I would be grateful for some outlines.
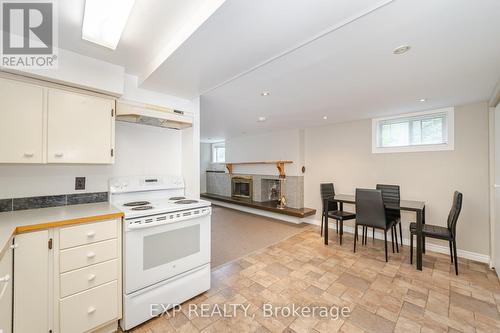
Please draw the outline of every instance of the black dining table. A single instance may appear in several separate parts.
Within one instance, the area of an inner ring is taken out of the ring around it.
[[[407,200],[401,200],[399,206],[385,205],[385,208],[390,209],[397,209],[403,211],[410,211],[416,213],[416,233],[417,237],[416,248],[416,266],[418,270],[422,270],[422,255],[425,251],[425,239],[422,234],[422,225],[425,224],[425,202],[421,201]],[[339,210],[343,211],[343,204],[355,204],[355,195],[338,194],[333,197],[335,198],[325,199],[323,207],[328,207],[328,202],[337,202],[339,205]],[[325,214],[324,233],[323,231],[324,239],[324,244],[328,246],[328,214]]]

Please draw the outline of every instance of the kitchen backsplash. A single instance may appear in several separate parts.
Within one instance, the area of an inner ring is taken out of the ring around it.
[[[0,212],[5,212],[41,208],[53,207],[69,205],[73,205],[91,203],[108,202],[108,192],[97,192],[93,193],[66,194],[62,195],[39,196],[19,198],[5,199],[0,199]]]

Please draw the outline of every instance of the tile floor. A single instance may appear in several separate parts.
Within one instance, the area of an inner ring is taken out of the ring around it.
[[[421,273],[409,264],[409,249],[406,245],[399,254],[390,254],[388,264],[384,260],[383,241],[369,239],[367,246],[360,246],[355,254],[352,249],[352,236],[347,234],[342,247],[337,244],[335,232],[331,233],[332,240],[328,246],[323,245],[317,227],[309,226],[297,235],[223,266],[213,271],[211,290],[183,304],[181,310],[173,317],[173,310],[166,315],[154,319],[136,328],[134,333],[179,332],[326,332],[500,332],[500,285],[495,273],[484,264],[460,259],[459,264],[459,276],[455,276],[449,256],[428,252],[424,257],[424,269]],[[293,303],[299,306],[329,306],[348,307],[350,311],[349,315],[336,320],[319,316],[288,316],[264,317],[263,307],[267,304],[288,305]],[[248,307],[247,316],[241,308],[233,317],[233,312],[228,310],[225,317],[218,315],[206,319],[189,311],[189,306],[198,307],[206,303],[210,309],[238,302]]]

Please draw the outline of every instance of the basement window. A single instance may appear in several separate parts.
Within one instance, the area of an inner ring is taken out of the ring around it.
[[[212,162],[215,163],[224,163],[225,161],[225,143],[223,142],[219,143],[213,143],[212,146]]]
[[[441,109],[414,113],[390,117],[372,119],[372,153],[418,152],[419,151],[433,151],[454,150],[454,108]]]

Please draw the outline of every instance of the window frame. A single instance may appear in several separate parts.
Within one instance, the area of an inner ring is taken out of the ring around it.
[[[211,159],[212,163],[225,163],[225,159],[224,161],[217,161],[216,158],[216,149],[219,148],[224,148],[225,151],[225,142],[219,142],[217,143],[212,143],[211,148]]]
[[[372,119],[372,153],[390,153],[413,152],[438,151],[447,151],[454,150],[454,108],[449,106],[448,108],[444,108],[396,115],[387,117],[376,118]],[[447,142],[438,144],[419,144],[391,147],[380,147],[378,146],[380,136],[379,125],[382,121],[403,119],[402,120],[413,117],[425,116],[435,114],[442,114],[445,113],[446,123],[446,128]]]

